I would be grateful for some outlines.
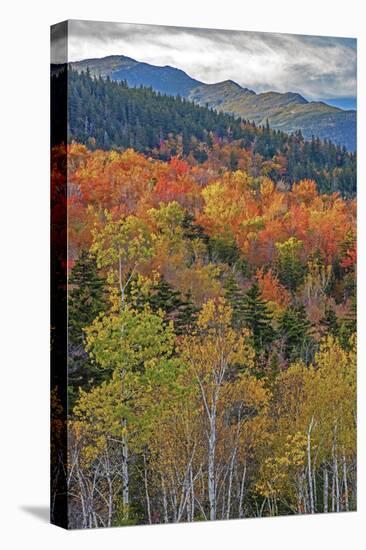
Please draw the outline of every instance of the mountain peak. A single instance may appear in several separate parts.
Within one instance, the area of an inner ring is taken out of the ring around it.
[[[104,77],[111,76],[111,73],[118,68],[130,68],[138,64],[137,61],[129,57],[122,55],[112,55],[101,58],[91,58],[69,63],[71,67],[80,72],[89,69],[91,76],[100,76]]]
[[[308,103],[308,100],[307,100],[300,94],[296,92],[287,92],[285,95],[291,100],[292,100],[297,103],[301,103],[304,104]]]
[[[221,84],[235,88],[239,89],[243,89],[242,88],[239,84],[234,81],[230,79],[229,79],[222,81]],[[220,84],[219,82],[218,84]]]
[[[247,95],[245,94],[253,95],[257,95],[254,91],[248,88],[244,88],[236,82],[230,79],[210,84],[204,84],[195,90],[192,90],[192,95],[199,95],[201,91],[211,93],[216,93],[233,94],[238,95],[236,94]]]
[[[109,61],[107,60],[114,61],[112,60],[119,61],[132,61],[136,63],[138,62],[134,59],[129,57],[122,54],[116,54],[112,55],[106,56],[102,58],[96,58],[94,59],[99,59],[99,61]],[[89,60],[84,60],[87,61]]]
[[[204,85],[206,86],[210,86],[212,88],[223,89],[233,91],[243,91],[243,89],[239,84],[234,81],[230,79],[229,79],[215,83],[211,84]]]

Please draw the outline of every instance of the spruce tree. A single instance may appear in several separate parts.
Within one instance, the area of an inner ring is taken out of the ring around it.
[[[284,355],[286,360],[291,361],[301,358],[305,360],[309,359],[308,354],[308,350],[312,341],[310,331],[311,325],[307,318],[305,309],[303,305],[297,307],[291,306],[286,309],[279,319],[279,334],[282,339]]]
[[[90,326],[99,313],[106,309],[106,303],[104,293],[104,279],[99,275],[95,259],[84,249],[75,263],[70,275],[69,282],[71,289],[69,293],[68,305],[68,388],[69,405],[71,409],[77,396],[79,387],[87,388],[95,382],[102,382],[101,373],[89,362],[89,358],[84,348],[84,334],[83,329]]]
[[[225,298],[232,308],[233,312],[232,319],[232,323],[235,328],[239,328],[243,326],[244,320],[244,296],[242,291],[236,281],[235,277],[231,274],[227,278],[224,283],[224,294]]]
[[[280,282],[290,290],[290,292],[294,293],[303,280],[305,273],[305,268],[301,258],[301,253],[303,246],[303,242],[293,237],[292,237],[283,243],[276,243],[277,255],[276,264],[276,268]]]
[[[175,333],[178,335],[186,334],[194,324],[197,316],[198,310],[193,304],[190,291],[187,293],[184,299],[178,291],[163,278],[152,288],[146,301],[154,312],[161,310],[164,314],[164,321],[173,321]]]
[[[182,302],[181,303],[179,292],[174,289],[164,278],[161,278],[157,284],[153,287],[150,295],[147,301],[150,305],[152,310],[156,313],[160,308],[164,313],[166,318],[169,319],[170,315],[175,311],[181,306]]]
[[[328,335],[336,336],[338,335],[339,327],[338,319],[334,309],[329,306],[325,310],[324,316],[321,318],[320,323],[325,335],[330,334]]]
[[[68,333],[70,342],[76,345],[82,344],[83,340],[83,329],[91,324],[98,314],[104,310],[106,306],[104,295],[104,281],[98,272],[95,260],[86,250],[83,250],[80,255],[71,271],[69,282],[71,289],[68,302],[68,317],[69,329]]]
[[[255,282],[245,295],[243,303],[243,316],[244,324],[252,331],[254,347],[257,353],[266,350],[271,342],[273,341],[274,333],[271,322],[271,315],[267,306],[267,302],[262,299],[258,284]]]
[[[181,302],[174,323],[175,333],[178,335],[184,335],[190,333],[196,321],[198,313],[198,309],[194,304],[192,300],[191,292],[189,291]]]
[[[343,348],[348,350],[350,347],[350,339],[357,331],[357,304],[356,297],[352,295],[350,302],[350,307],[349,311],[341,321],[339,328],[339,334],[338,334],[340,342]]]
[[[200,239],[207,243],[209,239],[208,235],[204,233],[203,227],[195,223],[195,219],[193,214],[187,211],[185,215],[181,224],[183,231],[183,235],[185,239],[191,240]]]

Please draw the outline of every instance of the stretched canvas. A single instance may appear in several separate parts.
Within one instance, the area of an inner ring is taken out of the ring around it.
[[[72,529],[354,511],[356,507],[356,39],[73,20],[54,25],[51,30],[51,185],[52,251],[51,520],[55,524]]]

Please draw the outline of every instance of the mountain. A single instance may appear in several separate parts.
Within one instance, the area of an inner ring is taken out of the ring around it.
[[[112,80],[119,81],[126,81],[129,87],[151,87],[156,91],[165,94],[174,96],[179,95],[185,97],[189,95],[190,91],[203,83],[188,76],[184,71],[167,65],[162,67],[142,62],[138,62],[128,57],[122,56],[108,56],[110,57],[99,59],[89,59],[78,62],[71,63],[72,67],[79,72],[88,68],[92,76],[100,76],[105,77],[109,76]]]
[[[204,84],[192,90],[187,98],[201,105],[207,105],[212,108],[252,121],[259,125],[264,125],[267,120],[272,128],[291,133],[301,130],[305,138],[309,140],[313,135],[322,139],[329,139],[338,144],[344,145],[353,152],[356,148],[356,111],[352,110],[346,111],[334,106],[329,105],[323,102],[309,102],[300,94],[290,92],[286,93],[268,92],[258,94],[231,81],[227,81],[214,84]]]
[[[194,163],[217,162],[218,158],[231,170],[238,169],[241,158],[252,176],[256,178],[261,165],[265,166],[266,174],[274,181],[290,185],[302,179],[314,179],[320,191],[325,193],[339,191],[345,196],[353,196],[356,188],[356,156],[331,143],[318,140],[305,141],[299,133],[291,136],[283,132],[272,130],[269,126],[257,127],[234,116],[203,107],[179,97],[157,93],[150,88],[129,88],[125,81],[117,82],[103,78],[93,79],[87,72],[79,73],[72,69],[68,71],[68,140],[86,144],[91,149],[99,148],[107,150],[132,148],[163,160],[179,155]],[[59,82],[60,75],[55,73],[51,81],[54,91],[60,89]]]
[[[122,55],[112,55],[101,58],[93,58],[75,62],[71,62],[70,65],[73,69],[79,72],[89,70],[91,76],[102,77],[104,78],[108,76],[110,77],[115,70],[126,68],[124,69],[132,68],[139,63],[133,59]]]
[[[264,126],[267,120],[272,128],[292,134],[300,129],[305,139],[309,140],[314,136],[332,141],[337,144],[346,146],[349,151],[356,151],[356,111],[342,109],[320,101],[310,102],[298,93],[291,92],[281,93],[272,91],[259,93],[242,86],[231,80],[210,84],[205,84],[191,77],[182,70],[169,66],[157,66],[135,60],[122,55],[114,55],[109,57],[88,59],[70,64],[78,72],[89,70],[91,76],[99,76],[117,81],[126,81],[129,87],[150,87],[163,94],[175,96],[179,95],[201,106],[208,106],[212,108]]]

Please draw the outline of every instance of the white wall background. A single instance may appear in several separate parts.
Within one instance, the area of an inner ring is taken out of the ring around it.
[[[49,342],[48,337],[49,247],[49,170],[48,166],[49,120],[49,24],[70,18],[180,25],[357,37],[359,56],[359,156],[365,155],[365,57],[366,41],[361,2],[356,0],[265,1],[261,0],[135,0],[131,2],[103,0],[72,0],[32,2],[12,0],[2,4],[1,54],[1,105],[0,232],[1,297],[0,304],[1,339],[0,350],[1,425],[0,436],[0,543],[3,548],[72,549],[81,548],[188,549],[266,548],[299,550],[325,548],[351,550],[360,548],[365,537],[366,506],[365,487],[366,452],[365,421],[365,281],[366,275],[364,250],[366,210],[365,157],[359,160],[359,248],[361,259],[359,273],[359,512],[350,514],[249,520],[172,526],[135,527],[83,532],[67,532],[49,525],[46,518],[48,501],[48,438]]]

